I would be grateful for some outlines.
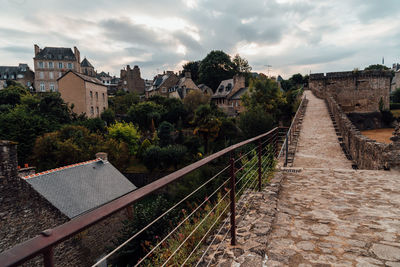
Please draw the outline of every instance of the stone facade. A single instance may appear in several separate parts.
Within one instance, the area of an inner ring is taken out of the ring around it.
[[[242,105],[241,100],[241,96],[248,90],[245,86],[245,77],[236,75],[231,79],[222,81],[215,92],[212,97],[212,101],[220,108],[226,113],[231,116],[234,116],[244,111],[244,107]]]
[[[120,74],[119,89],[123,89],[124,91],[128,91],[132,93],[137,93],[141,95],[144,94],[145,90],[145,84],[144,79],[141,78],[140,69],[136,64],[132,70],[128,64],[127,68],[122,70]]]
[[[168,97],[169,93],[169,88],[174,87],[179,82],[180,78],[172,71],[167,71],[162,74],[160,74],[154,77],[152,86],[149,90],[145,92],[146,98],[148,98],[155,95],[159,95],[163,96]]]
[[[191,78],[191,73],[189,72],[185,72],[185,76],[181,78],[175,86],[169,88],[168,91],[168,97],[171,98],[177,98],[184,99],[191,91],[196,90],[200,90]]]
[[[391,87],[391,92],[397,90],[395,89],[400,88],[400,70],[396,71],[394,76],[392,80]]]
[[[7,87],[7,81],[14,81],[19,83],[27,87],[28,89],[33,90],[34,81],[35,75],[34,77],[34,72],[31,70],[27,64],[20,64],[17,66],[0,66],[0,90],[6,87]]]
[[[35,55],[34,59],[35,81],[35,88],[37,92],[41,92],[58,91],[57,79],[61,77],[65,73],[69,70],[73,70],[81,73],[80,60],[80,53],[76,46],[73,53],[70,48],[54,47],[45,47],[44,49],[40,49],[38,45],[34,44],[34,49]]]
[[[323,74],[324,73],[311,74],[309,80],[309,87],[317,96],[325,98],[328,95],[333,96],[343,111],[347,113],[354,112],[365,113],[379,111],[380,103],[382,103],[384,109],[389,109],[391,79],[392,75],[390,71],[351,71],[349,72],[334,72]]]
[[[70,104],[74,104],[74,112],[79,114],[84,113],[90,118],[99,117],[102,112],[108,108],[108,99],[107,88],[102,82],[95,78],[84,75],[73,71],[70,71],[57,80],[58,84],[59,90],[64,101]]]
[[[96,73],[93,65],[85,58],[84,59],[81,63],[81,72],[86,75],[88,76],[95,77],[97,76],[97,73]]]
[[[18,176],[17,161],[17,144],[9,141],[0,141],[0,253],[22,242],[41,234],[44,230],[53,228],[70,220],[33,189],[28,183]],[[116,237],[123,226],[123,221],[129,219],[132,213],[131,206],[121,211],[56,246],[54,253],[55,266],[90,266],[103,255],[113,246],[112,240]],[[27,262],[29,266],[42,266],[42,257],[38,256]]]

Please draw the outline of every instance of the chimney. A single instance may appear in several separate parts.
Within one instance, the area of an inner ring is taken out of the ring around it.
[[[131,70],[130,69],[130,65],[127,65],[127,71]]]
[[[34,44],[34,48],[35,58],[40,51],[40,49],[38,45],[36,44]]]
[[[75,45],[74,47],[74,54],[76,58],[78,65],[77,63],[78,69],[76,71],[80,72],[80,67],[79,69],[81,61],[80,60],[80,53],[77,47]]]
[[[5,182],[4,181],[8,182],[12,181],[16,178],[18,177],[18,171],[17,148],[17,144],[14,142],[10,141],[0,140],[0,184]]]
[[[241,75],[236,74],[236,76],[235,74],[233,78],[234,86],[235,88],[240,89],[245,87],[245,77]]]
[[[96,158],[98,159],[98,158],[104,161],[107,161],[108,159],[108,154],[104,152],[99,152],[95,154]]]
[[[191,72],[190,71],[186,71],[185,74],[185,78],[191,79]]]

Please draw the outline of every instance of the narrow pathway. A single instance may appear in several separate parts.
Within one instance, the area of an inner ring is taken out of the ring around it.
[[[351,170],[351,162],[346,159],[339,145],[334,129],[324,102],[307,92],[307,97],[309,101],[300,134],[294,165],[301,172],[288,174],[282,185],[278,201],[276,219],[272,226],[272,230],[268,238],[266,266],[400,266],[400,194],[399,173],[383,171]]]

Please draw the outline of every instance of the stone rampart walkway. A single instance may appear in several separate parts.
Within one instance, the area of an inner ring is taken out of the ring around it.
[[[350,161],[346,159],[339,145],[334,129],[324,102],[307,92],[309,102],[303,123],[294,163],[299,172],[287,174],[283,182],[277,205],[277,213],[268,238],[266,266],[400,266],[400,173],[383,171],[352,170]]]

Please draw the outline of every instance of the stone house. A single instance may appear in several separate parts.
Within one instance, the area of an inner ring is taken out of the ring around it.
[[[27,64],[21,64],[21,63],[17,66],[0,66],[0,90],[6,87],[7,87],[7,81],[14,81],[19,83],[27,87],[28,89],[33,90],[35,76],[33,71],[31,70]]]
[[[120,172],[107,161],[106,153],[98,153],[97,159],[51,170],[42,173],[34,174],[22,178],[18,176],[17,164],[17,145],[9,141],[0,141],[0,247],[0,253],[22,242],[41,234],[44,230],[53,228],[71,220],[91,210],[99,207],[136,189]],[[69,239],[56,246],[54,252],[55,266],[90,266],[103,255],[108,248],[113,246],[112,240],[123,227],[122,221],[131,218],[131,206],[90,227],[80,234]],[[29,261],[30,266],[41,266],[42,259],[37,257]]]
[[[61,77],[65,73],[70,70],[81,72],[80,53],[76,46],[74,49],[74,53],[70,48],[58,47],[46,47],[42,49],[37,45],[35,43],[34,47],[35,57],[33,58],[34,62],[35,78],[34,86],[37,92],[41,92],[58,91],[57,79]]]
[[[97,73],[95,71],[93,66],[85,57],[83,61],[82,61],[80,65],[81,67],[81,73],[82,73],[88,76],[95,77]]]
[[[176,85],[172,86],[173,87],[168,88],[168,97],[173,98],[178,98],[183,100],[190,91],[196,90],[200,90],[196,85],[191,78],[191,74],[190,72],[186,72],[184,76],[185,77],[180,78]]]
[[[212,101],[227,114],[230,116],[235,116],[244,110],[243,109],[241,101],[241,96],[248,90],[245,86],[245,77],[239,75],[235,75],[232,79],[222,81],[215,92],[212,96]]]
[[[120,79],[119,78],[115,76],[112,76],[108,73],[106,73],[103,71],[97,74],[96,73],[96,78],[100,80],[103,84],[103,85],[107,86],[107,92],[109,96],[112,95],[114,95],[118,89],[118,84],[120,83]]]
[[[97,78],[84,75],[75,71],[70,70],[64,74],[64,75],[57,79],[59,91],[64,101],[75,106],[74,107],[73,111],[78,114],[85,113],[90,118],[99,117],[102,112],[108,108],[108,100],[107,87],[99,80]]]
[[[159,95],[163,96],[168,97],[169,94],[168,89],[177,85],[180,80],[180,78],[172,71],[167,71],[162,74],[158,74],[158,75],[154,77],[152,86],[149,90],[145,92],[146,96],[146,98],[148,98],[155,95]]]
[[[141,95],[144,94],[145,90],[145,81],[141,77],[140,69],[136,64],[132,70],[129,65],[127,65],[126,70],[122,68],[120,75],[120,82],[119,80],[118,88],[133,93],[137,93]]]
[[[211,88],[204,84],[199,84],[198,87],[204,94],[207,94],[211,96],[213,95],[213,90]]]

